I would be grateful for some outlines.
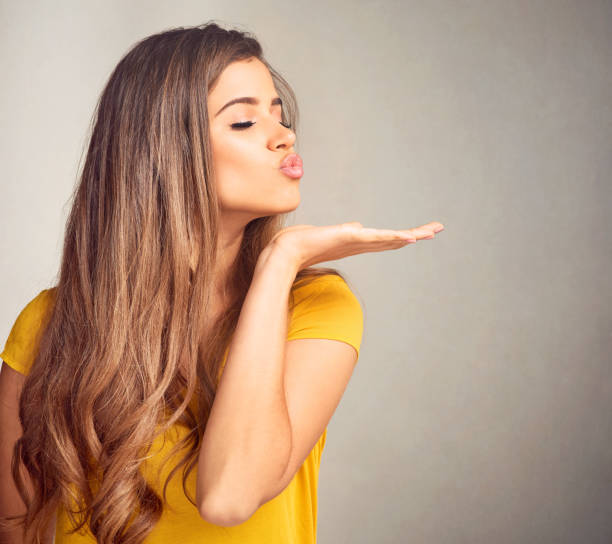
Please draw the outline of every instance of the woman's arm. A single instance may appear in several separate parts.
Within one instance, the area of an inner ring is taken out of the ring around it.
[[[292,448],[291,439],[292,435],[283,382],[284,370],[283,365],[287,332],[288,297],[298,269],[294,262],[276,253],[269,247],[260,255],[253,278],[241,311],[205,431],[199,456],[196,495],[196,499],[202,518],[220,525],[231,525],[242,521],[247,513],[252,513],[260,498],[262,489],[267,489],[272,481],[277,482],[285,472]]]
[[[303,340],[289,352],[290,360],[285,360],[289,293],[297,272],[304,267],[361,253],[400,248],[419,239],[430,239],[444,227],[436,222],[401,231],[365,228],[358,222],[320,227],[298,225],[282,230],[260,255],[251,284],[243,305],[205,432],[199,456],[196,498],[202,518],[225,527],[243,522],[263,503],[282,491],[306,457],[330,419],[348,382],[357,356],[354,348],[341,342],[319,339]]]
[[[10,367],[3,361],[0,371],[0,517],[25,513],[25,505],[18,491],[13,479],[11,469],[11,462],[14,444],[22,436],[22,430],[19,418],[19,400],[25,376]],[[0,529],[0,544],[19,544],[25,541],[22,536],[22,528],[10,529]],[[52,544],[55,532],[55,517],[48,528],[45,543]],[[26,487],[31,494],[32,485],[26,471],[22,470]]]

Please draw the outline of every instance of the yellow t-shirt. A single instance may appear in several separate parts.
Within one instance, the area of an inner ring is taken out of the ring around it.
[[[166,544],[174,541],[183,544],[207,543],[266,544],[315,544],[316,538],[318,472],[327,432],[327,427],[288,486],[277,496],[263,505],[246,521],[234,527],[220,527],[205,521],[183,492],[181,470],[169,481],[167,492],[167,499],[162,516],[144,542],[148,544]],[[353,346],[359,355],[363,329],[363,314],[359,301],[343,279],[331,274],[315,278],[309,285],[294,285],[295,306],[290,319],[287,340],[302,338],[323,338],[343,341]],[[55,287],[42,291],[24,307],[13,326],[0,357],[6,364],[26,375],[37,353],[37,345],[47,309],[53,301]],[[157,436],[149,453],[154,455],[142,463],[140,470],[162,499],[163,484],[172,468],[172,461],[167,462],[160,479],[156,479],[158,466],[174,444],[188,432],[184,426],[175,425],[166,434]],[[55,544],[91,544],[96,542],[91,533],[85,530],[69,535],[70,521],[62,507],[58,511]],[[189,475],[186,485],[191,497],[195,497],[197,466]],[[176,462],[184,455],[182,451],[176,454]]]

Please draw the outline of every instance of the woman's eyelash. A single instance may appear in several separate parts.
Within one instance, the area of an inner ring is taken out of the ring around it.
[[[240,123],[235,123],[230,125],[232,129],[239,130],[243,130],[255,124],[254,122],[244,122]],[[280,124],[286,128],[291,128],[291,125],[284,124],[281,120]]]

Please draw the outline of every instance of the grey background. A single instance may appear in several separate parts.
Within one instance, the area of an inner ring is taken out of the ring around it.
[[[320,473],[318,542],[325,543],[612,543],[611,209],[612,129],[612,3],[600,1],[270,2],[105,2],[1,2],[0,58],[2,62],[0,157],[2,161],[0,247],[2,257],[0,335],[4,341],[22,305],[53,282],[58,270],[64,223],[90,116],[106,78],[130,45],[145,36],[173,26],[198,24],[210,19],[256,33],[269,60],[294,85],[303,115],[296,146],[304,160],[300,207],[292,216],[296,223],[331,224],[354,220],[379,228],[410,228],[436,219],[447,228],[434,239],[392,251],[364,254],[328,263],[344,271],[364,306],[365,329],[359,365],[330,424]]]

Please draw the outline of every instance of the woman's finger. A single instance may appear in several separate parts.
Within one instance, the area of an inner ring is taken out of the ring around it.
[[[436,234],[444,229],[444,225],[438,222],[432,222],[425,225],[418,227],[401,231],[402,232],[408,235],[413,235],[417,239],[424,239],[433,238]]]
[[[392,229],[362,228],[356,228],[348,225],[353,224],[345,224],[347,229],[350,233],[352,239],[356,239],[360,241],[385,241],[406,240],[415,241],[421,239],[429,239],[434,237],[436,233],[444,229],[443,225],[437,222],[433,222],[426,225],[409,229],[397,230]]]
[[[365,228],[358,228],[356,229],[350,229],[348,239],[348,241],[354,241],[370,243],[391,242],[406,240],[406,234],[401,231],[389,229]],[[414,236],[410,235],[408,236],[412,238]]]

